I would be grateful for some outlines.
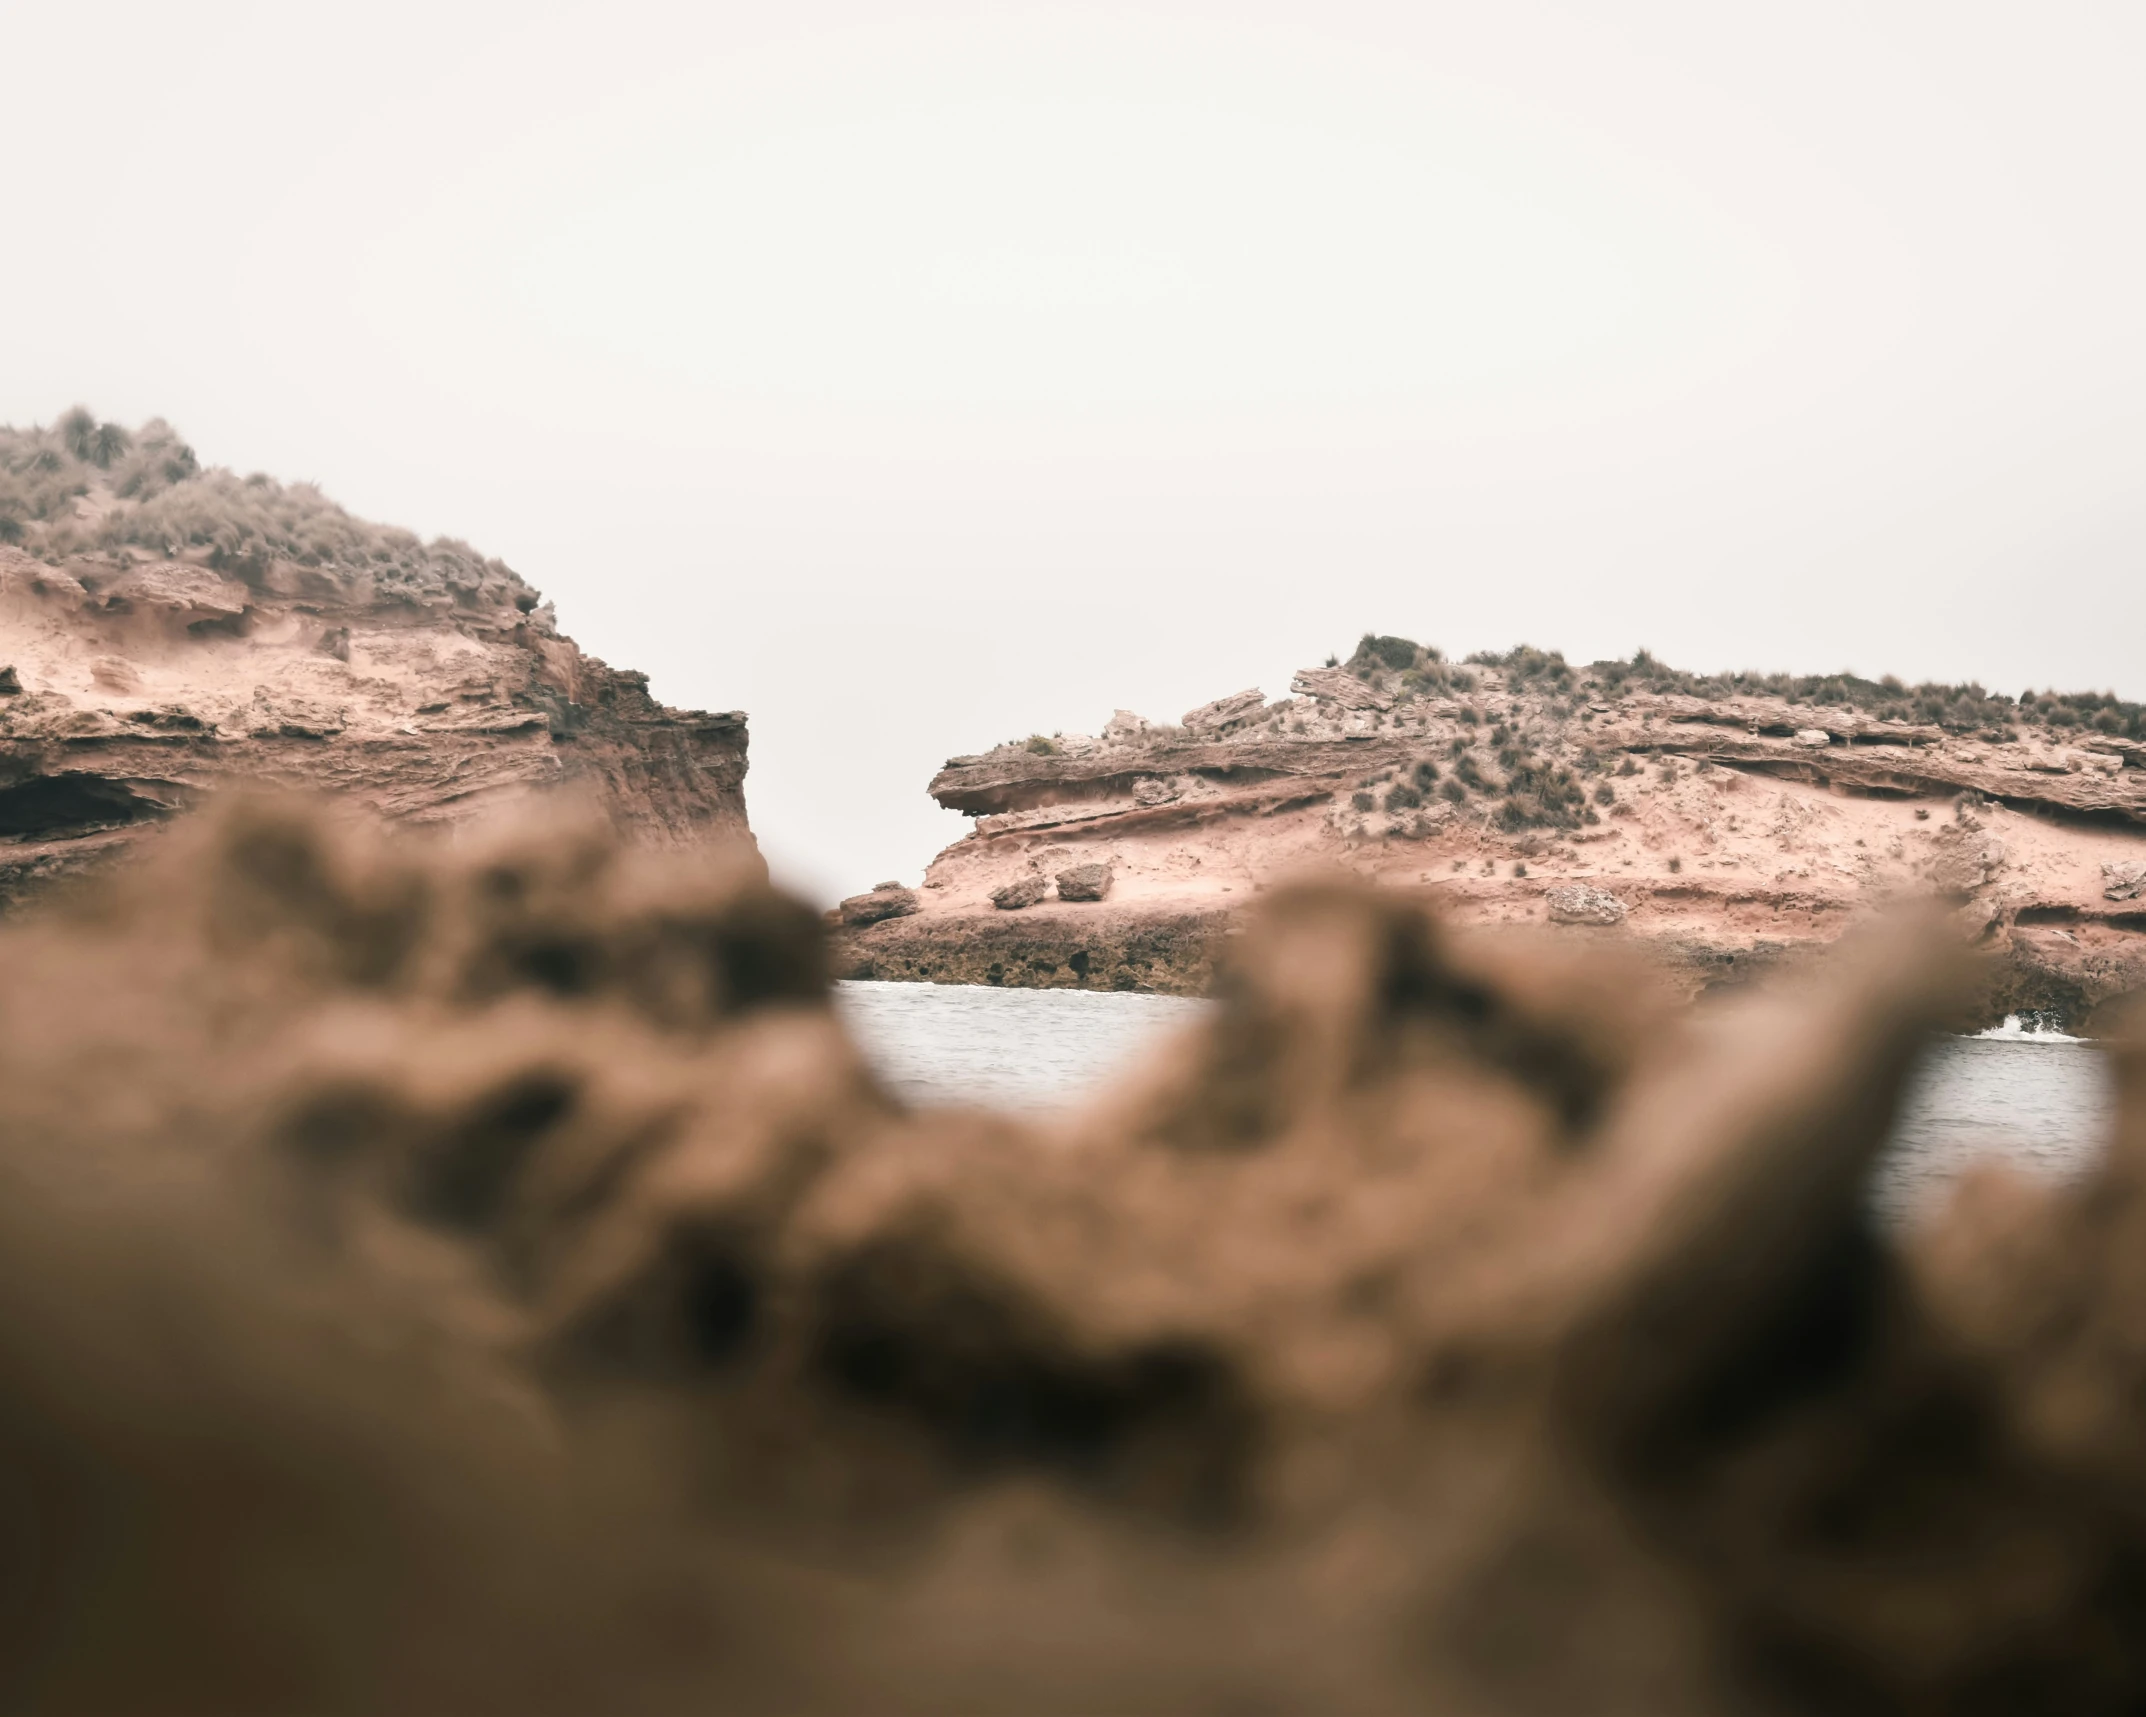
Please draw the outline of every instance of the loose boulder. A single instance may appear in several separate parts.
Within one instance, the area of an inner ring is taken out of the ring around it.
[[[1628,908],[1620,898],[1605,890],[1586,884],[1573,884],[1550,889],[1546,895],[1549,919],[1556,923],[1612,926],[1621,923],[1627,916]]]
[[[2007,853],[2002,841],[1957,824],[1941,830],[1933,837],[1934,850],[1926,872],[1932,887],[1941,894],[1968,894],[1992,881],[2007,862]]]
[[[1064,901],[1100,901],[1108,894],[1112,880],[1112,868],[1107,862],[1093,861],[1074,865],[1058,872],[1056,878],[1058,897]]]
[[[133,663],[121,657],[108,655],[94,658],[91,663],[91,678],[97,687],[122,695],[133,695],[142,691],[143,681],[139,671]]]
[[[1257,716],[1265,706],[1264,692],[1255,687],[1211,702],[1186,713],[1182,724],[1190,733],[1219,733]]]
[[[1805,728],[1794,732],[1793,741],[1796,745],[1814,749],[1822,749],[1831,744],[1831,737],[1825,730],[1814,728]]]
[[[991,898],[994,907],[1000,910],[1018,910],[1034,905],[1043,899],[1049,891],[1051,881],[1042,875],[1031,873],[1023,876],[993,891]]]
[[[2139,898],[2146,889],[2146,862],[2106,862],[2101,866],[2104,897],[2113,901],[2127,901]]]
[[[839,916],[844,926],[861,927],[892,918],[917,913],[920,905],[918,894],[896,882],[882,882],[866,893],[846,898],[840,903]]]

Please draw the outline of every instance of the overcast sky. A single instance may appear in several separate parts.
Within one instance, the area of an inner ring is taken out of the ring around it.
[[[1161,719],[1389,630],[1463,650],[1527,640],[1583,660],[1646,646],[1682,666],[1830,669],[2145,693],[2146,7],[1666,0],[993,4],[225,4],[0,7],[10,164],[0,211],[0,421],[48,420],[77,399],[122,420],[170,416],[211,462],[313,479],[362,515],[469,538],[555,597],[565,631],[677,704],[751,712],[750,816],[779,873],[825,898],[920,868],[967,824],[923,795],[943,758],[1036,730],[1095,731],[1118,705]]]

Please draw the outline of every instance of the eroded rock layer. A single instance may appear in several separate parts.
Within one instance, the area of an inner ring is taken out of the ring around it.
[[[1299,672],[1290,699],[1235,693],[1161,727],[1121,710],[1099,736],[1041,736],[949,762],[930,784],[938,802],[976,817],[975,831],[930,866],[913,915],[843,934],[839,962],[846,972],[1067,985],[1132,974],[1141,987],[1195,992],[1207,982],[1213,927],[1285,877],[1323,867],[1434,896],[1448,916],[1472,924],[1540,922],[1645,946],[1693,994],[1825,947],[1859,916],[1907,894],[1945,898],[2001,958],[1992,1009],[2045,1011],[2089,1027],[2098,1008],[2146,980],[2146,745],[2136,736],[2146,712],[2109,698],[2009,700],[1971,688],[1908,688],[1860,681],[1694,680],[1644,659],[1579,668],[1530,649],[1456,666],[1403,639],[1370,639],[1349,664]],[[1100,899],[1052,887],[1054,875],[1101,865],[1112,883]],[[1134,937],[1173,954],[1139,963],[1114,952]],[[1085,976],[1063,954],[1087,949]]]
[[[161,429],[100,465],[94,425],[73,445],[62,431],[0,432],[0,908],[54,879],[88,870],[131,848],[174,813],[233,783],[329,791],[385,816],[420,825],[456,824],[527,792],[567,786],[596,800],[623,830],[660,845],[748,837],[742,792],[747,741],[744,715],[670,710],[649,697],[645,675],[611,669],[558,633],[549,604],[501,562],[352,519],[315,491],[196,469],[190,452]]]
[[[818,921],[758,876],[631,850],[600,824],[416,844],[278,807],[227,805],[85,897],[0,932],[0,1704],[13,1711],[894,1711],[1824,1713],[2125,1712],[2146,1701],[2145,1495],[2146,1046],[2115,1038],[2121,1120],[2107,1159],[2071,1188],[1985,1174],[1921,1228],[1874,1227],[1865,1179],[1927,1035],[1973,1009],[1970,959],[1931,924],[1867,931],[1804,987],[1735,997],[1708,1023],[1672,1010],[1628,949],[1536,932],[1460,932],[1399,892],[1349,884],[1275,891],[1232,943],[1217,1007],[1124,1085],[1063,1122],[905,1109],[864,1066],[831,1010]]]

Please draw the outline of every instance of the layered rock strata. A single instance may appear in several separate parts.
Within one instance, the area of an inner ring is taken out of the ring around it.
[[[65,524],[0,552],[0,906],[126,852],[175,813],[234,783],[327,791],[408,825],[449,826],[527,792],[566,787],[594,798],[625,832],[660,845],[749,838],[742,793],[748,746],[744,715],[668,709],[649,696],[645,675],[608,668],[558,632],[550,605],[501,563],[358,525],[316,496],[307,507],[390,543],[398,563],[374,564],[362,535],[341,559],[275,540],[229,546],[215,510],[195,543],[183,521],[169,526],[176,540],[148,546],[130,537],[161,534],[160,515],[114,496],[108,474],[86,465]],[[217,474],[183,479],[157,496],[168,504]]]
[[[1579,669],[1531,650],[1458,668],[1413,645],[1403,668],[1366,649],[1352,663],[1297,673],[1291,698],[1263,704],[1240,692],[1161,726],[1120,710],[1101,737],[1064,735],[950,760],[929,786],[939,803],[975,817],[975,829],[930,865],[917,915],[843,939],[845,971],[969,982],[1129,985],[1190,993],[1205,986],[1212,950],[1200,936],[1287,875],[1325,867],[1428,896],[1467,924],[1546,923],[1644,945],[1694,994],[1826,945],[1859,916],[1903,894],[1942,896],[2003,959],[1994,1009],[2046,1011],[2084,1025],[2108,999],[2146,982],[2146,918],[2132,874],[2146,859],[2146,743],[2084,724],[2068,706],[2021,705],[1975,692],[1914,720],[1915,694],[1857,682],[1849,689],[1880,709],[1768,692],[1678,690],[1687,677],[1617,662]],[[1090,863],[1109,867],[1109,900],[1085,901],[1050,888],[1051,877]],[[991,902],[1008,890],[1037,892],[1012,929]],[[1115,952],[1133,940],[1167,958],[1130,963]],[[2131,706],[2111,705],[2102,727],[2137,726]]]

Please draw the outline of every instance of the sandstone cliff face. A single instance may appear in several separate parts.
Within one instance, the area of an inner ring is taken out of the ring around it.
[[[2126,881],[2146,857],[2146,757],[2136,708],[2106,699],[2010,701],[1965,688],[1824,685],[1698,683],[1643,659],[1582,669],[1527,649],[1458,667],[1390,638],[1387,659],[1368,646],[1349,664],[1298,673],[1290,699],[1222,698],[1165,727],[1119,711],[1101,738],[1068,735],[951,760],[930,785],[939,802],[977,817],[975,830],[931,865],[917,914],[845,938],[846,969],[861,976],[1199,991],[1207,983],[1215,936],[1248,900],[1292,872],[1340,866],[1379,884],[1428,892],[1462,924],[1542,923],[1645,943],[1698,992],[1827,943],[1860,914],[1906,894],[1949,899],[2006,971],[1995,1009],[2045,1009],[2083,1025],[2108,998],[2146,983],[2146,907]],[[1012,881],[1107,863],[1114,885],[1102,903],[1046,897],[1015,915],[990,904]]]
[[[191,452],[151,431],[140,450],[160,461],[148,474],[73,456],[57,432],[0,432],[0,534],[20,541],[0,548],[0,908],[46,882],[111,860],[175,813],[232,783],[330,791],[406,824],[450,825],[528,791],[567,785],[595,798],[626,834],[662,845],[748,836],[742,793],[747,739],[744,715],[673,711],[650,698],[643,675],[611,669],[557,633],[551,609],[511,570],[452,543],[430,544],[354,520],[313,491],[193,469]],[[6,488],[11,463],[28,474]]]

